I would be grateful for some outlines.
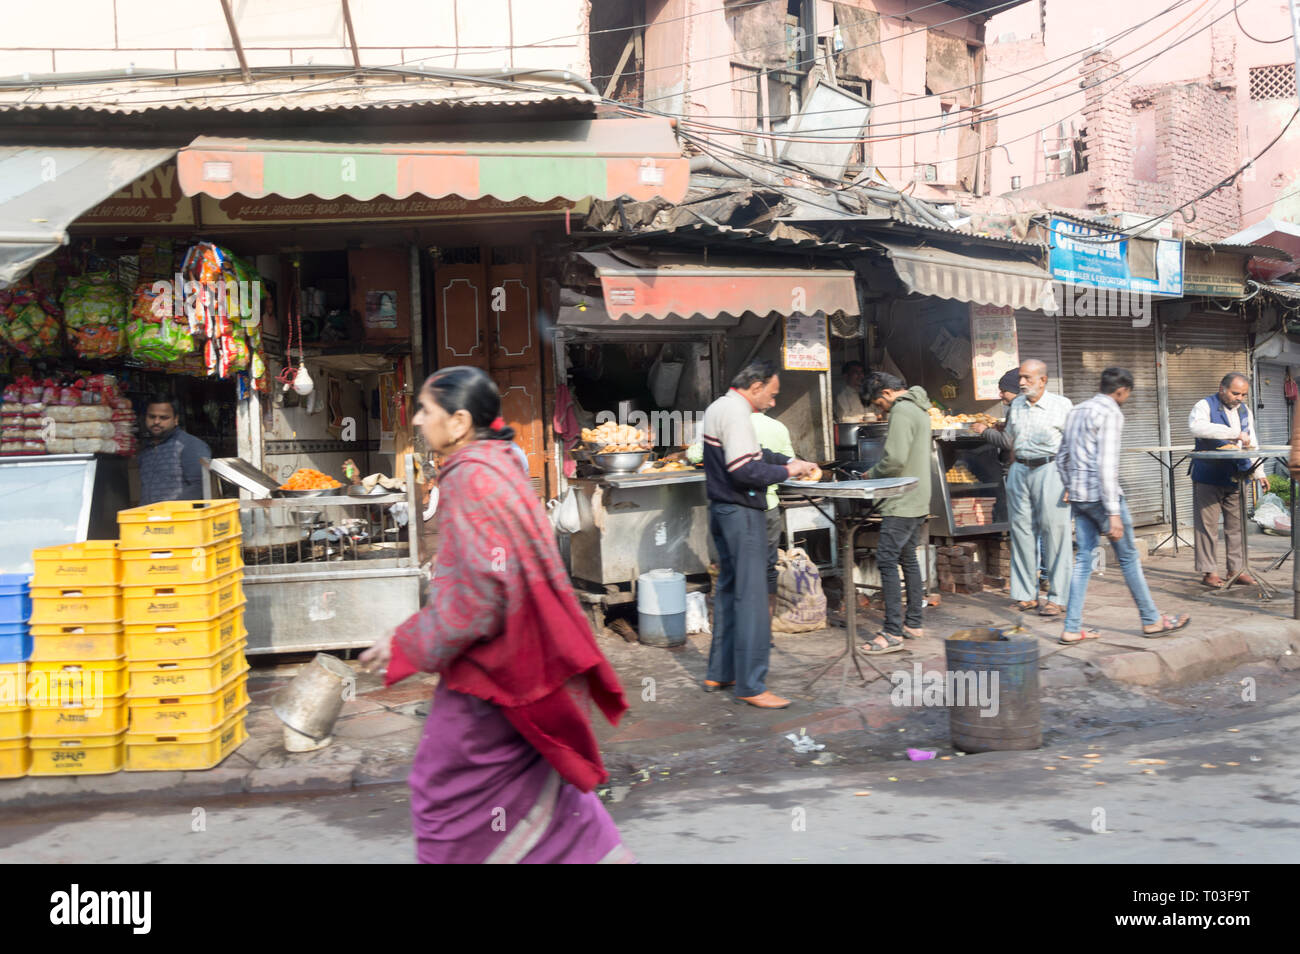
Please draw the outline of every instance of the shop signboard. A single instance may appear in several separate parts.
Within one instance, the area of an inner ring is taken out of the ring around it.
[[[1137,238],[1053,216],[1049,221],[1050,269],[1055,280],[1067,284],[1114,290],[1130,294],[1180,298],[1183,294],[1183,246],[1180,240]]]
[[[557,215],[574,206],[569,200],[557,199],[542,202],[526,199],[504,201],[491,197],[469,200],[454,196],[435,199],[418,196],[397,200],[382,198],[367,200],[344,198],[325,200],[310,196],[292,199],[275,196],[253,199],[238,195],[219,200],[205,195],[201,197],[200,213],[204,226],[221,225],[298,223],[352,223],[359,220],[420,219],[533,215]]]
[[[985,305],[972,303],[970,316],[973,375],[976,401],[1000,399],[999,383],[1001,376],[1009,369],[1020,365],[1014,308],[1007,306]]]
[[[787,315],[784,320],[783,368],[787,370],[810,371],[830,371],[830,353],[826,318],[824,313],[819,312],[811,315],[799,314]]]
[[[177,177],[177,168],[174,162],[167,162],[151,170],[83,214],[77,221],[77,225],[118,225],[143,224],[185,225],[194,223],[192,200],[183,195]]]

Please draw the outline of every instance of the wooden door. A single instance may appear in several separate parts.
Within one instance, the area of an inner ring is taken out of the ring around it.
[[[437,345],[438,367],[470,365],[487,369],[489,365],[488,282],[485,264],[480,260],[438,265],[435,274],[435,306],[437,313]]]
[[[411,337],[410,298],[410,261],[408,248],[385,248],[352,249],[348,251],[348,271],[350,283],[350,308],[361,320],[366,342],[409,341]]]
[[[544,352],[538,327],[534,248],[528,247],[498,247],[446,249],[435,273],[439,367],[471,365],[487,369],[501,393],[503,420],[516,431],[516,441],[528,456],[530,476],[541,495],[546,493],[546,409],[543,397],[541,360]]]

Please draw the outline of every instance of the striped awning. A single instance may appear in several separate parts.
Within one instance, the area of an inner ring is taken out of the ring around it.
[[[689,161],[684,158],[668,120],[652,119],[587,119],[529,123],[471,124],[429,129],[430,139],[416,142],[329,142],[325,141],[199,138],[178,154],[179,182],[186,195],[205,194],[220,199],[236,194],[252,198],[274,195],[290,199],[311,195],[323,199],[351,198],[365,202],[383,196],[399,200],[413,195],[508,201],[629,197],[640,202],[659,197],[676,204],[685,197],[689,179]]]
[[[901,282],[911,293],[987,305],[1008,306],[1016,309],[1054,311],[1056,307],[1052,275],[1045,266],[1009,258],[986,256],[940,248],[903,245],[874,240],[885,249]]]
[[[749,268],[696,265],[660,260],[653,256],[635,258],[621,249],[617,253],[583,252],[578,254],[594,266],[602,287],[605,319],[609,321],[651,319],[677,326],[685,322],[723,323],[724,316],[734,320],[749,312],[760,316],[842,312],[853,317],[859,313],[854,272],[846,270],[760,267]]]

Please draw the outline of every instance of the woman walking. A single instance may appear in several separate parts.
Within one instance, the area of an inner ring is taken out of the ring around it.
[[[415,420],[432,449],[445,457],[440,473],[440,545],[427,606],[360,656],[369,669],[386,669],[386,685],[421,671],[441,674],[409,780],[414,834],[420,863],[603,863],[635,861],[592,788],[607,777],[589,719],[592,702],[615,725],[627,707],[619,682],[600,650],[573,593],[554,540],[554,532],[516,456],[513,433],[501,420],[499,390],[483,370],[454,366],[435,373],[424,383]]]

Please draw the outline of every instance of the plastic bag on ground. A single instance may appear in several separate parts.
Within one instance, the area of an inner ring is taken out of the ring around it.
[[[688,592],[686,600],[686,617],[685,626],[687,634],[711,634],[708,609],[705,592]]]

